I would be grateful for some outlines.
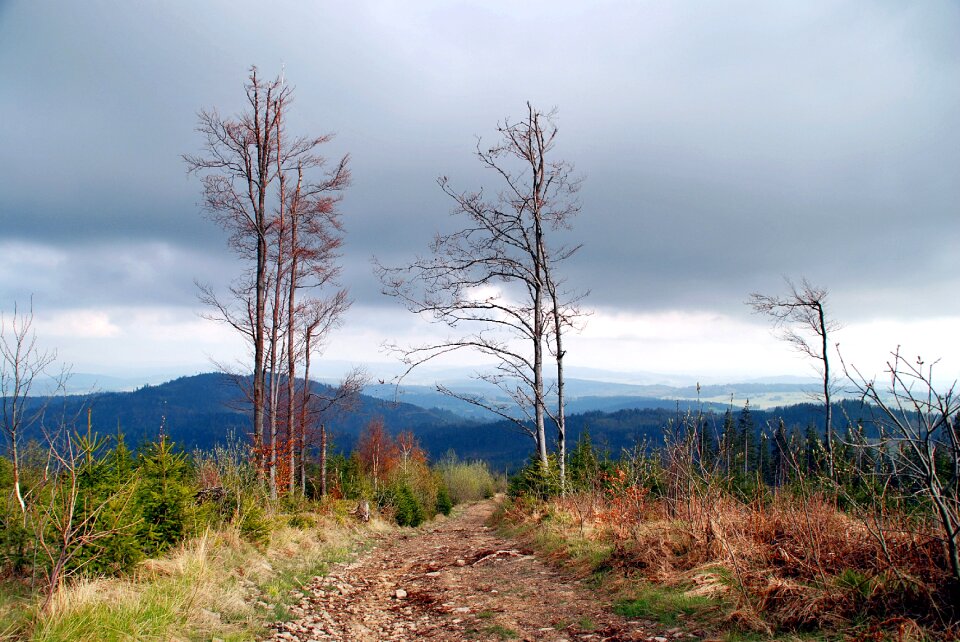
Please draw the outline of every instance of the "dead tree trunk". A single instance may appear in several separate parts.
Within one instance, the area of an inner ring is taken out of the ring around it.
[[[576,195],[580,185],[569,164],[549,159],[557,131],[550,114],[544,115],[528,104],[526,118],[516,123],[504,122],[497,128],[502,140],[488,148],[477,147],[476,157],[505,184],[494,203],[486,200],[483,192],[454,192],[445,176],[439,179],[442,190],[456,202],[455,213],[466,219],[462,230],[435,239],[431,246],[432,255],[401,268],[376,267],[386,294],[400,299],[415,314],[429,313],[434,319],[464,334],[448,341],[409,348],[393,346],[408,368],[407,372],[434,358],[462,349],[473,350],[496,359],[496,371],[476,375],[480,379],[500,389],[511,401],[499,404],[479,395],[460,395],[439,384],[438,390],[484,408],[508,420],[534,440],[536,458],[545,470],[549,463],[544,421],[548,414],[543,367],[550,326],[546,309],[550,272],[577,250],[548,244],[547,231],[567,227],[569,219],[580,211]],[[492,293],[477,297],[475,291],[487,289]]]

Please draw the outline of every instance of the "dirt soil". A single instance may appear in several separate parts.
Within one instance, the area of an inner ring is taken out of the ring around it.
[[[516,542],[502,537],[485,524],[496,506],[492,500],[471,505],[451,518],[439,520],[409,533],[387,535],[353,561],[333,567],[328,575],[315,578],[292,611],[294,620],[272,625],[276,632],[266,640],[281,641],[335,640],[357,642],[396,640],[428,640],[445,641],[482,640],[607,641],[646,640],[661,642],[698,637],[678,629],[671,629],[649,621],[628,621],[612,613],[609,606],[583,582],[545,564]]]

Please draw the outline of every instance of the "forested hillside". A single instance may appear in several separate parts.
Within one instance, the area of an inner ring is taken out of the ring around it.
[[[249,403],[239,381],[224,374],[208,373],[182,378],[130,392],[113,392],[33,400],[35,404],[47,404],[47,419],[56,414],[72,419],[80,429],[85,427],[89,408],[94,427],[105,435],[121,430],[132,447],[158,439],[162,424],[165,435],[184,449],[208,449],[232,437],[244,439],[249,432]],[[378,417],[393,434],[409,430],[417,436],[426,452],[436,461],[450,451],[465,459],[483,459],[499,470],[515,470],[526,462],[533,442],[509,422],[469,419],[448,410],[360,395],[350,411],[335,411],[324,418],[330,432],[332,452],[350,453],[364,427]],[[695,402],[653,398],[615,397],[625,408],[611,412],[593,411],[568,414],[567,437],[574,444],[587,431],[598,449],[617,459],[623,450],[659,447],[669,426],[679,424],[684,416],[701,408]],[[750,409],[753,434],[749,438],[752,443],[763,433],[769,439],[782,418],[787,434],[804,434],[810,426],[822,423],[823,407],[808,403],[767,410]],[[703,416],[708,432],[717,443],[723,436],[724,411],[716,404],[704,404]],[[836,414],[856,424],[859,419],[869,418],[871,409],[851,400],[836,404]],[[333,395],[333,387],[315,382],[317,395]],[[26,431],[27,438],[38,436],[38,425]],[[744,409],[731,407],[734,417],[738,419]]]
[[[145,386],[133,392],[110,392],[62,397],[44,397],[31,400],[32,407],[46,406],[46,419],[63,417],[85,430],[88,408],[92,411],[93,425],[102,433],[115,433],[119,428],[133,446],[158,439],[162,427],[165,435],[182,447],[208,449],[233,437],[244,439],[250,429],[250,406],[244,387],[247,382],[220,373],[207,373],[178,379],[155,386]],[[355,404],[347,409],[332,412],[325,418],[336,444],[349,451],[362,428],[374,418],[379,417],[395,431],[415,429],[427,431],[436,427],[465,423],[462,418],[441,409],[425,409],[411,404],[386,401],[360,394]],[[334,388],[314,382],[315,395],[334,395]],[[38,436],[40,427],[36,423],[25,430],[27,438]]]

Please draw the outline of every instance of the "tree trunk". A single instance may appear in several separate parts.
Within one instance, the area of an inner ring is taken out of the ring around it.
[[[312,345],[313,327],[309,325],[305,331],[304,374],[300,411],[299,433],[300,441],[300,481],[302,494],[306,497],[306,472],[308,417],[308,411],[310,400],[310,369]]]
[[[289,491],[292,495],[296,492],[297,470],[296,466],[295,409],[295,389],[296,373],[295,348],[294,343],[296,310],[295,303],[297,280],[297,260],[298,256],[297,237],[297,214],[298,201],[302,183],[302,168],[298,167],[298,181],[290,210],[290,260],[288,289],[287,324],[288,395],[287,404],[287,442],[289,450]]]
[[[278,246],[277,271],[277,281],[275,285],[274,300],[270,338],[269,397],[270,402],[268,415],[269,427],[269,457],[268,461],[269,479],[269,491],[271,499],[277,499],[277,457],[278,445],[277,441],[278,419],[279,390],[278,369],[278,351],[280,318],[281,292],[280,277],[281,273],[280,266],[282,252]]]
[[[565,406],[563,360],[565,355],[562,345],[561,321],[555,289],[552,293],[555,340],[557,372],[557,411],[556,420],[558,435],[558,457],[560,482],[562,495],[566,495],[566,477]]]
[[[535,416],[538,451],[541,464],[544,470],[548,469],[547,448],[544,423],[545,405],[543,375],[543,342],[545,335],[545,329],[543,305],[544,271],[545,252],[542,213],[544,166],[543,149],[538,138],[534,135],[529,139],[528,156],[532,171],[532,198],[534,233],[534,304],[533,308],[534,320],[534,378]],[[539,123],[532,107],[528,102],[528,109],[530,130],[535,133],[539,131]]]
[[[321,496],[326,496],[328,492],[327,469],[327,433],[325,424],[321,423],[320,430],[320,492]]]
[[[270,164],[270,140],[272,125],[270,91],[268,90],[262,113],[263,120],[261,125],[260,87],[255,69],[251,73],[252,95],[247,97],[253,104],[253,119],[257,157],[256,175],[248,174],[256,188],[256,203],[254,213],[257,239],[256,276],[256,300],[254,326],[254,442],[256,453],[255,457],[262,463],[258,468],[262,470],[265,397],[265,333],[267,286],[266,282],[268,253],[266,233],[267,229],[266,212],[266,195],[270,180],[269,170]]]
[[[816,305],[821,332],[823,369],[823,389],[825,408],[825,435],[828,475],[831,480],[835,479],[835,464],[834,457],[832,417],[832,408],[829,383],[830,379],[828,348],[828,339],[824,312],[822,304],[818,302]]]

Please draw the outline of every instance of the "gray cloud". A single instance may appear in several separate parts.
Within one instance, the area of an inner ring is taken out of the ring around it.
[[[139,4],[97,2],[65,7],[23,1],[6,4],[0,23],[0,172],[4,177],[0,208],[5,240],[52,248],[70,257],[70,265],[3,276],[2,293],[55,292],[57,301],[93,304],[140,302],[192,305],[192,278],[228,278],[232,263],[221,232],[198,213],[199,183],[186,177],[180,154],[195,151],[201,141],[193,129],[199,107],[239,110],[246,67],[255,62],[269,75],[284,70],[298,90],[291,126],[306,132],[337,131],[328,155],[352,154],[355,182],[343,204],[348,232],[344,279],[359,303],[384,305],[368,264],[371,254],[393,263],[423,249],[436,228],[450,225],[450,204],[433,182],[442,173],[463,189],[495,185],[470,158],[475,136],[493,137],[497,120],[522,113],[524,100],[560,108],[560,153],[584,173],[583,212],[573,234],[585,247],[568,268],[571,286],[592,290],[593,305],[641,310],[712,309],[746,315],[742,302],[751,290],[779,288],[780,274],[801,275],[831,286],[846,315],[960,313],[954,296],[959,259],[949,240],[957,238],[960,153],[960,8],[946,1],[905,6],[881,2],[746,3],[453,3],[437,1],[406,5],[376,2],[318,5],[283,1],[266,16],[235,2]]]

